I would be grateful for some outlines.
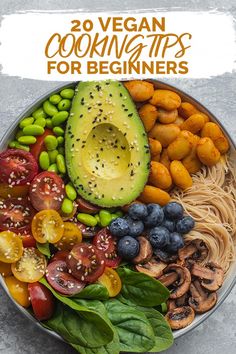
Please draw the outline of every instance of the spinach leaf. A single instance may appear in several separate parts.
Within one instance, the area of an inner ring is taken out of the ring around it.
[[[152,350],[148,350],[151,352],[159,352],[168,349],[173,343],[173,334],[171,329],[168,323],[165,319],[163,315],[156,310],[152,308],[142,307],[138,306],[137,309],[143,312],[151,324],[152,327],[155,335],[155,344]]]
[[[155,336],[152,327],[144,314],[140,311],[133,307],[126,305],[122,303],[116,299],[111,299],[104,302],[107,312],[109,318],[112,323],[115,327],[118,333],[120,342],[120,351],[133,352],[144,352],[152,349],[155,344]]]
[[[49,244],[48,242],[44,244],[39,243],[37,242],[36,244],[37,248],[41,253],[49,258],[51,257],[51,253],[50,251]]]
[[[90,347],[96,347],[105,345],[112,341],[114,336],[114,330],[109,321],[104,315],[105,311],[102,307],[102,303],[100,301],[90,300],[83,300],[70,298],[63,296],[59,294],[47,283],[46,279],[43,278],[39,281],[46,286],[58,300],[70,308],[63,308],[64,313],[66,311],[69,313],[63,317],[63,322],[65,325],[65,327],[69,334],[73,333],[73,337],[68,340],[68,337],[66,338],[70,343],[79,344]],[[58,325],[57,320],[53,317],[52,321],[55,320],[54,326]],[[65,338],[65,332],[62,336]],[[101,307],[103,312],[101,314]]]
[[[122,283],[121,295],[126,299],[138,305],[142,306],[151,307],[159,305],[164,302],[168,299],[170,293],[168,289],[157,280],[145,274],[133,271],[125,267],[116,269],[121,279]]]
[[[85,287],[81,292],[77,294],[72,296],[71,298],[75,299],[91,299],[102,300],[106,300],[109,298],[109,294],[106,287],[101,284],[97,283],[93,284],[91,284]]]

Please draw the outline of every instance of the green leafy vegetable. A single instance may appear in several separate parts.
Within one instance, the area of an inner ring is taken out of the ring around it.
[[[158,281],[151,277],[145,274],[133,271],[125,267],[116,269],[120,277],[122,282],[122,286],[121,295],[126,299],[138,305],[147,307],[151,307],[159,305],[164,302],[168,299],[170,293],[168,289]]]
[[[48,242],[44,244],[42,244],[38,242],[36,244],[38,250],[43,254],[49,258],[51,257],[51,253],[50,251],[49,244]]]
[[[109,318],[112,323],[115,327],[118,333],[120,342],[120,351],[137,352],[144,352],[152,349],[155,344],[155,336],[152,327],[144,314],[140,311],[133,307],[126,305],[115,299],[111,299],[104,302]]]
[[[73,296],[72,298],[85,299],[108,300],[107,299],[109,298],[109,294],[106,287],[101,284],[97,283],[93,284],[91,284],[87,286],[79,293]]]

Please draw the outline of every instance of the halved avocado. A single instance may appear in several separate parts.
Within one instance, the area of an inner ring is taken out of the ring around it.
[[[69,177],[80,195],[85,199],[99,206],[108,207],[120,206],[130,203],[141,193],[147,181],[150,167],[150,154],[147,136],[135,106],[128,92],[121,82],[110,81],[94,82],[80,82],[77,87],[67,125],[65,143],[66,161]]]

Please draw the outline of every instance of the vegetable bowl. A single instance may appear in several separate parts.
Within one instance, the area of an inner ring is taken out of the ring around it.
[[[177,338],[183,335],[197,326],[201,323],[215,311],[217,307],[221,304],[230,292],[234,285],[236,280],[235,274],[236,266],[235,262],[231,262],[222,286],[218,291],[217,289],[218,298],[217,302],[214,307],[205,312],[201,314],[197,314],[192,322],[186,327],[178,329],[173,331],[174,338]],[[232,160],[235,155],[235,146],[229,135],[221,124],[215,116],[209,111],[192,97],[177,89],[171,86],[159,81],[155,80],[148,80],[148,83],[151,83],[155,89],[162,90],[168,90],[177,94],[181,98],[182,102],[187,102],[195,107],[196,111],[195,113],[200,112],[204,114],[209,117],[211,122],[215,122],[220,128],[224,133],[228,140],[230,144],[230,156]],[[63,90],[70,88],[75,88],[75,84],[65,84],[60,86],[54,90],[49,92],[39,99],[20,115],[13,126],[9,129],[2,139],[0,145],[0,150],[2,151],[6,149],[10,141],[14,140],[15,135],[20,122],[26,117],[30,117],[32,113],[40,107],[48,98],[56,95]],[[61,340],[64,340],[62,336],[52,330],[50,330],[50,326],[42,326],[42,323],[36,320],[31,311],[29,311],[20,305],[14,300],[10,294],[9,289],[6,284],[3,277],[0,276],[0,281],[2,286],[18,308],[23,313],[37,325],[49,334]],[[65,143],[69,145],[68,153],[67,151],[66,156],[68,161],[69,158],[72,162],[67,165],[69,175],[74,184],[75,175],[73,163],[74,153],[73,148],[74,150],[74,131],[71,132],[67,124],[67,132],[71,138]],[[124,204],[129,204],[133,200],[141,193],[147,177],[142,169],[137,173],[142,176],[143,181],[140,185],[140,179],[134,187],[134,196],[131,196],[131,199],[126,199],[126,193],[124,193]],[[90,159],[92,151],[91,151],[94,147],[91,142],[91,149],[85,147],[84,154],[85,158],[81,163],[86,165],[87,170],[96,168],[90,163]],[[99,196],[102,198],[102,194],[98,196],[97,202],[94,202],[91,196],[83,193],[83,188],[81,188],[79,183],[77,190],[78,194],[89,202],[101,209],[101,207],[99,204]],[[116,195],[114,194],[109,197],[110,201],[104,199],[103,205],[105,212],[107,207],[117,208],[119,205],[116,199]],[[118,152],[124,155],[120,155],[118,161],[121,157],[121,161],[125,161],[126,157],[126,140],[122,140],[121,145],[121,150]],[[118,167],[114,169],[113,173],[118,175],[115,175],[116,178],[124,169],[121,163],[118,163]],[[101,139],[101,150],[105,142],[106,141],[102,141],[103,133],[95,129],[95,133],[98,134],[98,143]],[[179,195],[178,192],[171,197],[177,202],[179,202],[181,198],[181,192]],[[48,170],[48,166],[43,168],[45,162],[42,155],[41,162],[41,170]],[[141,112],[142,106],[141,102],[138,100],[139,102],[136,101],[136,106],[140,113]],[[110,158],[105,155],[102,156],[110,163],[109,168],[114,164]],[[141,133],[140,136],[139,145],[144,144],[145,147],[145,140],[142,141]],[[107,125],[108,132],[107,140],[112,133],[109,129],[111,128]],[[115,132],[116,135],[111,143],[112,144],[116,144],[117,132]],[[79,222],[83,223],[84,216],[80,214]],[[128,113],[132,115],[132,107],[128,106],[129,111]],[[84,107],[80,107],[80,112],[82,116]],[[183,204],[186,213],[188,214],[188,208]],[[126,261],[125,256],[123,262],[121,263],[125,267]],[[132,91],[127,84],[127,88],[130,92],[132,97]],[[83,179],[83,174],[79,175],[80,179]],[[37,198],[35,196],[34,199],[33,205],[35,209],[34,203]],[[83,103],[82,95],[79,101]],[[192,241],[191,237],[186,241],[190,242]],[[146,157],[142,155],[141,159],[145,159]],[[104,180],[108,178],[108,176],[104,176]],[[123,351],[129,351],[129,347]],[[160,348],[160,350],[166,349],[166,347]],[[49,140],[48,144],[54,143]],[[64,118],[59,116],[59,120]],[[94,139],[92,134],[90,139]],[[109,204],[112,199],[113,204]],[[125,214],[128,209],[124,209]],[[202,221],[197,220],[197,224]],[[112,188],[115,190],[116,185]],[[82,129],[86,129],[84,125]],[[155,140],[155,136],[151,137]],[[52,169],[48,171],[54,172]],[[176,161],[176,158],[171,159]],[[122,188],[119,184],[119,189]],[[143,121],[144,125],[145,127],[145,121]],[[132,168],[130,171],[132,175]],[[66,205],[64,210],[66,212]],[[40,244],[38,248],[40,251]],[[112,96],[113,92],[110,91]],[[147,102],[147,99],[143,101]],[[73,111],[72,113],[72,119],[73,117]],[[143,129],[143,125],[140,129]],[[137,138],[139,140],[139,134]],[[129,304],[129,299],[127,299],[127,300]],[[138,351],[137,347],[135,351]],[[24,139],[21,141],[24,142]],[[112,304],[115,306],[115,303]],[[153,134],[155,135],[155,131]],[[196,276],[194,273],[194,277]],[[112,231],[112,225],[111,228]]]

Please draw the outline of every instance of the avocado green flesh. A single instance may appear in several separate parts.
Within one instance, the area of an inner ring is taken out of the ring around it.
[[[77,87],[67,125],[65,145],[67,171],[72,182],[81,196],[92,203],[105,207],[121,206],[129,203],[138,197],[147,182],[149,172],[150,154],[147,136],[135,106],[127,90],[119,81],[102,81],[100,82],[80,82]]]

